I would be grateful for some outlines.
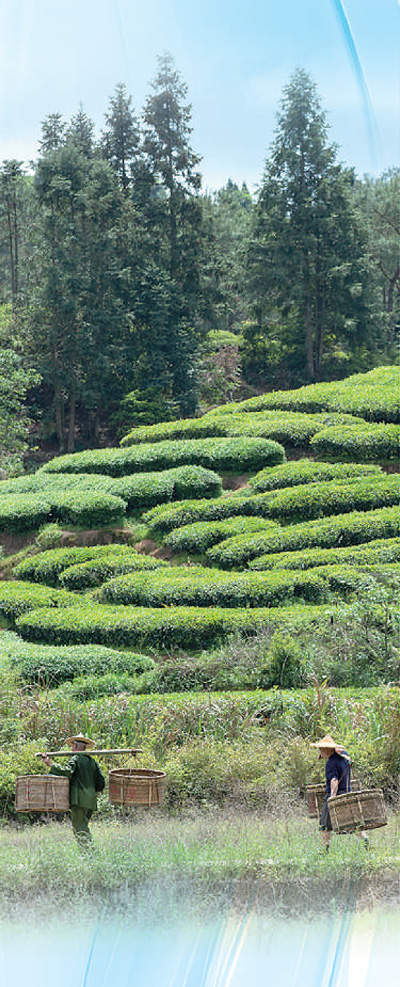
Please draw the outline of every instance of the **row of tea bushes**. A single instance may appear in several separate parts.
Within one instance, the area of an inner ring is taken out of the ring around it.
[[[270,392],[239,403],[224,405],[222,410],[227,413],[257,412],[272,408],[313,413],[328,411],[351,414],[373,422],[400,422],[400,368],[393,366],[375,368],[367,373],[353,375],[341,381],[325,382],[303,386],[295,390]]]
[[[148,426],[140,426],[130,431],[120,442],[123,447],[149,442],[158,442],[171,438],[175,439],[209,437],[242,437],[247,436],[268,438],[290,447],[306,446],[317,431],[329,425],[349,425],[358,421],[354,416],[329,414],[312,415],[296,412],[275,410],[243,414],[233,412],[228,415],[218,408],[200,418],[179,420]],[[234,408],[240,412],[240,405]]]
[[[326,457],[341,459],[346,458],[362,461],[397,461],[399,457],[400,426],[396,424],[383,424],[363,423],[358,425],[331,427],[322,430],[313,436],[310,443],[312,449],[317,457]]]
[[[14,568],[14,576],[19,579],[42,583],[52,586],[59,585],[59,578],[62,573],[69,568],[86,563],[93,563],[94,567],[110,561],[129,562],[133,568],[152,569],[164,564],[161,560],[139,554],[131,546],[114,544],[107,545],[83,546],[68,547],[41,552],[28,558],[17,564]]]
[[[201,521],[186,525],[172,530],[165,540],[165,544],[176,554],[186,552],[198,554],[203,554],[206,549],[230,536],[258,531],[274,530],[277,526],[274,521],[257,517],[237,515],[220,521]]]
[[[332,548],[308,548],[298,551],[285,551],[259,556],[248,563],[250,570],[291,569],[308,569],[320,566],[337,565],[341,564],[367,566],[400,561],[400,538],[377,539],[360,545],[352,545],[344,547],[336,546]]]
[[[117,477],[140,472],[159,471],[182,465],[198,465],[215,471],[254,472],[267,465],[275,465],[285,460],[284,448],[277,443],[266,439],[265,438],[215,438],[169,441],[117,449],[88,450],[74,454],[57,457],[44,466],[41,470],[50,474],[59,473],[99,473]]]
[[[44,645],[22,640],[17,634],[10,632],[0,637],[0,660],[8,660],[26,682],[54,687],[65,681],[71,681],[76,677],[84,675],[104,675],[111,670],[116,674],[123,673],[133,676],[141,675],[156,668],[156,662],[151,658],[143,654],[114,650],[97,644],[55,647],[51,645]]]
[[[25,582],[3,581],[0,584],[0,616],[13,623],[24,612],[41,607],[50,607],[61,608],[77,604],[77,596],[65,590],[52,589],[46,586]]]
[[[110,554],[108,557],[81,563],[64,569],[59,578],[60,584],[71,591],[79,591],[99,586],[117,575],[141,571],[152,571],[168,567],[166,562],[144,555],[140,555],[132,551],[130,555],[123,556]]]
[[[334,606],[300,604],[287,607],[237,608],[205,607],[149,608],[128,606],[88,604],[81,606],[66,607],[62,610],[45,608],[24,613],[17,621],[16,631],[26,640],[50,644],[101,644],[113,648],[131,648],[168,650],[174,647],[188,649],[200,649],[212,643],[224,640],[230,634],[254,634],[261,629],[283,627],[287,621],[292,628],[307,626],[312,627],[313,623],[325,618],[328,627]]]
[[[72,474],[39,472],[30,476],[0,483],[0,531],[18,532],[35,530],[45,523],[56,522],[83,527],[95,527],[119,525],[123,522],[127,508],[134,511],[157,504],[192,497],[214,497],[220,495],[222,490],[221,479],[217,473],[197,465],[186,465],[173,469],[118,478],[95,474]]]
[[[221,479],[218,474],[201,466],[193,465],[185,465],[160,471],[116,477],[99,474],[54,472],[50,474],[43,470],[24,476],[0,482],[0,499],[6,496],[38,493],[65,496],[66,491],[71,492],[78,489],[79,493],[88,491],[106,493],[119,497],[124,500],[128,508],[150,507],[152,504],[192,497],[218,496],[222,489]]]
[[[48,489],[42,492],[11,495],[0,497],[0,531],[11,533],[18,533],[36,530],[46,523],[57,522],[69,525],[84,527],[119,526],[124,522],[126,504],[121,498],[86,487],[82,490],[56,490],[51,484]]]
[[[374,474],[338,482],[333,479],[318,483],[309,483],[268,491],[262,494],[246,495],[242,490],[229,497],[223,497],[213,500],[183,501],[178,504],[161,505],[143,514],[143,520],[152,531],[164,534],[173,530],[173,535],[168,538],[168,544],[174,544],[175,529],[185,529],[199,522],[221,521],[229,518],[245,516],[275,519],[286,523],[301,518],[315,518],[338,511],[342,513],[358,510],[365,510],[397,504],[399,500],[399,484],[397,475],[379,474],[379,483],[375,482],[378,475]],[[182,544],[185,537],[184,531],[181,536]]]
[[[382,478],[383,474],[381,468],[377,465],[358,463],[354,462],[342,463],[319,462],[305,458],[288,462],[272,468],[266,468],[249,479],[249,486],[257,493],[304,484],[325,482],[330,480],[335,481],[352,480],[358,478]]]
[[[300,485],[295,487],[270,492],[262,495],[265,499],[265,515],[284,523],[316,518],[338,512],[342,513],[358,510],[368,510],[399,504],[399,475],[383,475],[378,484],[375,477],[336,482],[331,480],[324,482]]]
[[[252,535],[233,537],[207,550],[206,556],[210,564],[225,568],[239,568],[247,564],[251,559],[265,554],[298,550],[311,547],[327,547],[351,545],[371,541],[377,538],[396,537],[400,536],[400,508],[396,506],[370,511],[349,513],[287,526],[270,533],[262,532]]]
[[[118,577],[105,584],[94,595],[96,601],[107,604],[130,605],[153,607],[180,606],[209,607],[267,607],[280,605],[299,597],[311,602],[322,602],[326,596],[326,582],[313,573],[293,571],[287,572],[249,573],[224,573],[217,570],[207,570],[194,566],[185,569],[176,567],[153,573],[137,573]]]

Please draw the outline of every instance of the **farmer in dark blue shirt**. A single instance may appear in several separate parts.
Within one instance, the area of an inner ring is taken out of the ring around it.
[[[317,748],[319,752],[319,757],[325,759],[325,775],[326,783],[325,796],[320,819],[320,825],[323,842],[328,852],[332,829],[332,825],[327,802],[328,798],[343,794],[351,791],[351,765],[350,758],[343,746],[335,742],[330,735],[326,735],[319,741],[310,745]]]

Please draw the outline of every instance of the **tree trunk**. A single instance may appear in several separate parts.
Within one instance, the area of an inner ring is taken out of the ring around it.
[[[76,411],[76,387],[74,381],[71,387],[71,392],[69,406],[69,416],[68,439],[68,444],[67,449],[68,453],[73,453],[75,449],[75,433]]]

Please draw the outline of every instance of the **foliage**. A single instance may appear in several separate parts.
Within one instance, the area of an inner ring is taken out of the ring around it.
[[[225,413],[238,410],[242,411],[255,412],[272,408],[313,413],[324,411],[345,413],[360,417],[372,422],[391,422],[398,423],[400,419],[400,399],[399,395],[400,369],[396,366],[380,366],[366,373],[354,374],[341,381],[325,382],[300,387],[295,390],[274,391],[244,401],[239,405],[229,405],[224,407]]]
[[[38,375],[24,357],[22,334],[10,306],[0,304],[0,478],[6,477],[22,469],[23,454],[27,448],[29,421],[26,406],[26,396],[29,388],[38,383],[39,379]]]
[[[209,547],[223,540],[228,536],[269,529],[275,526],[274,522],[267,519],[256,517],[238,515],[217,521],[201,521],[183,525],[171,531],[165,540],[165,544],[175,553],[186,552],[193,552],[197,554],[202,554]]]
[[[284,551],[260,556],[250,561],[249,566],[250,570],[278,569],[309,569],[318,566],[336,565],[342,563],[346,565],[364,565],[369,566],[381,563],[400,561],[400,539],[398,538],[375,539],[364,544],[343,547],[337,546],[330,548],[308,548],[298,551]]]
[[[330,427],[322,430],[313,436],[310,444],[317,456],[342,458],[346,457],[363,461],[373,460],[378,461],[399,460],[400,425],[392,424],[378,424],[366,423],[360,425],[336,428]]]
[[[316,462],[305,457],[300,460],[291,461],[272,468],[267,468],[249,479],[249,484],[255,492],[260,492],[307,483],[318,483],[330,480],[341,481],[347,479],[352,480],[358,477],[366,477],[377,478],[382,475],[381,467],[374,465],[360,464],[356,462],[342,463]]]
[[[98,643],[112,648],[127,647],[156,648],[162,652],[176,646],[191,650],[225,638],[230,634],[240,631],[250,636],[263,627],[280,625],[287,620],[295,624],[312,626],[314,621],[324,612],[330,620],[330,608],[300,604],[287,607],[254,608],[190,607],[186,606],[158,608],[103,605],[85,602],[85,605],[50,609],[45,607],[22,615],[17,622],[17,632],[26,640],[59,644],[81,644]]]
[[[210,564],[228,568],[242,566],[253,558],[269,553],[294,551],[315,546],[324,547],[359,544],[385,537],[398,537],[400,532],[400,512],[397,506],[368,511],[353,511],[349,513],[287,526],[272,533],[260,533],[253,535],[233,537],[207,550],[206,554]]]
[[[107,673],[132,675],[137,675],[155,668],[155,662],[148,656],[108,649],[98,645],[86,645],[71,647],[66,646],[58,647],[35,644],[21,640],[15,633],[9,632],[3,634],[0,643],[1,662],[7,659],[25,682],[53,688],[61,683],[83,676],[101,676]]]
[[[245,472],[253,472],[263,465],[273,465],[284,460],[285,456],[283,448],[277,443],[261,438],[207,438],[200,440],[184,440],[159,442],[155,445],[147,444],[120,449],[92,450],[55,458],[43,468],[43,472],[53,475],[55,473],[104,473],[114,476],[124,476],[131,473],[166,469],[173,464],[177,466],[187,464],[199,465],[212,470]]]
[[[141,567],[154,568],[161,563],[157,560],[139,555],[129,546],[114,543],[107,545],[80,546],[56,549],[43,552],[22,561],[15,566],[14,575],[17,579],[25,579],[35,582],[42,582],[52,586],[58,585],[60,573],[76,564],[81,564],[93,560],[95,563],[117,558],[124,560],[129,560]]]
[[[76,595],[64,590],[51,589],[45,586],[40,586],[26,582],[5,581],[0,583],[0,614],[8,620],[13,622],[24,612],[42,607],[67,607],[77,603]]]
[[[300,597],[313,602],[320,602],[324,597],[324,583],[313,573],[288,572],[270,573],[223,573],[217,570],[207,570],[191,566],[186,569],[176,567],[151,573],[136,573],[120,576],[106,583],[93,596],[101,603],[155,607],[175,606],[216,607],[268,607],[286,604],[294,598]],[[331,575],[329,567],[328,581]]]

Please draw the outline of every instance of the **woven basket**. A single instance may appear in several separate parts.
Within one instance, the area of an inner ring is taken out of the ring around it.
[[[132,806],[149,806],[159,805],[163,802],[166,784],[166,774],[158,770],[143,769],[117,768],[109,771],[109,800],[112,804]]]
[[[340,833],[353,832],[357,830],[367,830],[381,827],[387,825],[387,819],[382,790],[378,789],[373,789],[341,795],[328,799],[328,805],[333,831]]]
[[[15,808],[17,812],[52,812],[56,813],[66,811],[70,809],[69,788],[69,779],[50,775],[27,775],[16,777]]]
[[[308,813],[310,818],[319,818],[321,812],[325,796],[326,784],[324,783],[307,786],[306,790]],[[361,782],[355,778],[351,778],[351,784],[352,792],[357,792],[361,790]]]

